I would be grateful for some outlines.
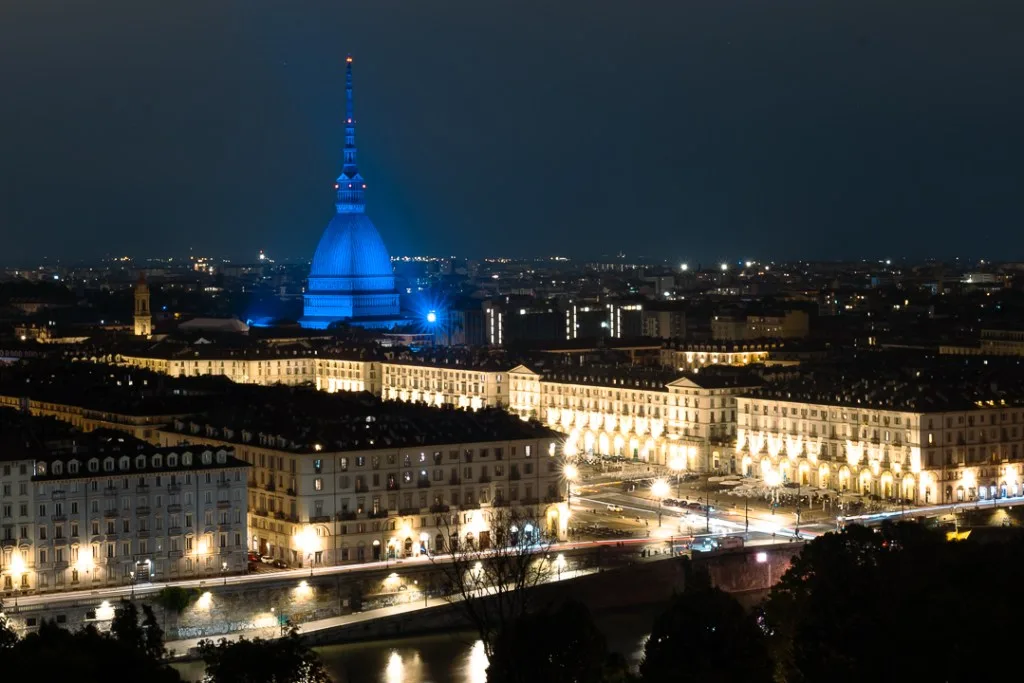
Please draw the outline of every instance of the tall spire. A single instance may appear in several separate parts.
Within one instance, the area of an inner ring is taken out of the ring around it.
[[[353,59],[350,54],[346,59],[346,77],[345,82],[346,92],[345,134],[343,172],[337,179],[335,188],[337,192],[336,209],[338,213],[361,213],[365,211],[364,191],[366,187],[363,179],[359,173],[356,161],[357,151],[355,141],[355,123],[353,103],[353,88],[352,69]]]

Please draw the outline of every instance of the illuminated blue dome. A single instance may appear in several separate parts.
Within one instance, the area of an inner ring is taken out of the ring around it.
[[[348,277],[369,278],[387,278],[388,282],[371,288],[378,289],[393,289],[394,285],[390,256],[381,237],[368,217],[363,213],[338,213],[329,223],[321,238],[313,258],[310,275],[311,285],[314,278]]]
[[[325,229],[313,258],[304,305],[303,328],[325,329],[335,322],[345,322],[362,327],[389,328],[400,322],[398,296],[389,254],[380,235],[365,213],[364,193],[366,186],[357,168],[352,97],[352,60],[350,56],[347,60],[346,83],[346,130],[343,171],[336,181],[336,214]]]

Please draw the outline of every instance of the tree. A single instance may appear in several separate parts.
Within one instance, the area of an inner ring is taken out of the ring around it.
[[[712,586],[704,575],[690,576],[683,594],[674,597],[668,609],[656,619],[644,649],[644,658],[640,666],[642,681],[699,681],[703,683],[771,683],[773,667],[764,639],[755,619],[731,596]]]
[[[138,612],[134,603],[124,599],[116,610],[111,625],[111,635],[120,642],[142,652],[156,660],[161,660],[166,657],[166,651],[164,645],[164,634],[156,619],[152,608],[146,604],[142,606],[145,621],[140,625],[138,619]]]
[[[122,643],[133,648],[144,649],[144,633],[138,622],[138,611],[133,602],[123,599],[115,611],[110,630],[112,636]]]
[[[194,589],[188,589],[176,586],[164,586],[153,599],[154,604],[162,608],[164,615],[164,620],[166,625],[168,612],[174,614],[176,618],[190,605],[199,598],[199,592]]]
[[[17,634],[10,625],[3,608],[3,601],[0,599],[0,650],[11,648],[17,643],[18,639]]]
[[[580,603],[570,601],[562,604],[556,609],[549,609],[520,616],[497,635],[487,671],[487,683],[601,683],[607,680],[622,680],[614,677],[627,669],[624,660],[611,658],[603,635],[596,627],[587,608]]]
[[[16,672],[32,672],[32,678],[43,683],[73,680],[77,683],[137,683],[142,680],[151,683],[180,683],[180,677],[176,671],[139,648],[120,640],[111,634],[101,633],[91,624],[73,633],[50,621],[44,621],[37,632],[29,634],[9,648],[0,650],[0,670]]]
[[[446,597],[460,608],[463,614],[477,632],[488,657],[492,656],[497,635],[527,612],[532,598],[532,588],[552,576],[552,562],[548,555],[552,542],[543,536],[536,519],[517,508],[496,508],[488,513],[489,531],[476,537],[459,523],[459,515],[448,518],[447,532],[449,540],[442,553],[431,557],[431,561],[442,571],[448,587]]]
[[[1012,652],[1020,629],[1012,609],[997,607],[999,599],[1020,593],[1013,570],[1024,558],[1024,545],[1020,541],[985,544],[972,542],[948,543],[942,534],[914,523],[901,523],[874,530],[852,525],[841,533],[822,536],[806,546],[771,593],[763,608],[764,622],[777,663],[777,679],[786,683],[930,680],[955,681],[976,679],[978,662],[989,652]],[[985,676],[1015,674],[1013,657],[986,659]],[[978,628],[957,628],[961,624],[977,624]]]
[[[285,635],[281,639],[271,640],[242,638],[236,641],[222,639],[217,642],[205,639],[198,644],[199,653],[206,665],[205,683],[332,683],[317,655],[302,643],[296,626],[288,624]]]

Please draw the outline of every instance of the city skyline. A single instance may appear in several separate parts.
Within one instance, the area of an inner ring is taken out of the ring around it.
[[[298,17],[259,2],[242,16],[227,7],[145,9],[118,2],[67,19],[83,29],[67,35],[48,30],[46,2],[12,9],[0,32],[8,64],[34,67],[0,70],[0,85],[19,96],[0,115],[10,162],[0,174],[0,219],[10,260],[97,258],[112,250],[153,254],[170,240],[200,252],[237,256],[261,247],[284,258],[311,253],[326,217],[343,145],[344,55],[351,51],[361,63],[362,166],[373,181],[367,210],[393,253],[525,254],[548,251],[578,258],[617,253],[678,255],[694,262],[717,262],[743,245],[743,258],[832,259],[911,254],[937,258],[989,253],[996,242],[1007,259],[1024,252],[1014,229],[1024,215],[1021,171],[1011,163],[1024,149],[1016,124],[1024,110],[1013,66],[1024,59],[1013,29],[1024,10],[982,2],[967,10],[947,2],[857,6],[689,7],[657,3],[627,10],[604,4],[583,17],[569,8],[546,8],[542,20],[513,7],[412,7],[387,15],[371,5],[319,6]],[[169,24],[189,46],[160,38]]]

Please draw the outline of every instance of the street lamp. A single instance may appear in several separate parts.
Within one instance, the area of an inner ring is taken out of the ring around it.
[[[651,492],[658,500],[658,525],[660,528],[662,521],[662,501],[668,494],[670,490],[668,482],[663,479],[658,479],[651,485]]]
[[[567,506],[571,511],[571,488],[574,481],[578,478],[579,474],[577,466],[571,463],[567,463],[563,468],[563,475],[567,482]]]
[[[685,466],[685,461],[681,456],[676,456],[670,460],[669,467],[675,474],[677,485],[677,498],[681,498],[681,474]]]
[[[131,587],[130,594],[130,599],[134,601],[134,594],[136,579],[136,571],[132,570],[134,571],[130,571],[130,583]]]
[[[221,570],[223,578],[223,585],[227,586],[226,585],[227,572],[228,568],[228,564],[226,561],[222,561]]]

